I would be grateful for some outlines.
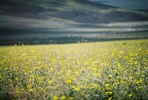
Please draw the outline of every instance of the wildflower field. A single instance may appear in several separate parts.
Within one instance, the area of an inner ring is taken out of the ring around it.
[[[0,100],[148,100],[148,40],[131,40],[127,41],[102,42],[90,43],[69,44],[61,45],[51,45],[17,46],[1,46],[0,49]]]

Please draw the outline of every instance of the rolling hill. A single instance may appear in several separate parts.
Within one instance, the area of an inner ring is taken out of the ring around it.
[[[46,20],[49,19],[49,20],[53,18],[71,20],[76,22],[89,23],[107,23],[112,22],[131,21],[143,21],[148,20],[148,12],[140,11],[132,11],[124,10],[119,8],[101,4],[102,3],[96,3],[86,0],[41,0],[43,1],[39,0],[5,0],[7,1],[3,1],[0,5],[0,15],[5,15],[19,17],[37,19],[42,19]]]
[[[49,41],[54,40],[58,43],[75,43],[83,39],[91,41],[109,40],[139,38],[147,38],[148,36],[147,32],[148,20],[148,14],[147,10],[127,10],[99,3],[93,2],[86,0],[30,0],[5,0],[0,3],[0,43],[1,45],[6,44],[6,45],[10,44],[14,44],[20,42],[26,44],[38,44],[49,43]]]

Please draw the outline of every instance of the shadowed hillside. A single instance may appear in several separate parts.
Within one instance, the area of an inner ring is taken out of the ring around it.
[[[0,13],[1,15],[5,15],[19,17],[27,18],[40,19],[49,19],[49,20],[54,17],[55,18],[66,19],[71,20],[76,22],[89,23],[107,23],[112,22],[131,21],[143,21],[148,20],[148,14],[145,10],[145,12],[141,11],[130,11],[119,9],[119,8],[101,4],[99,3],[89,1],[85,0],[41,0],[43,1],[37,0],[17,0],[19,1],[13,0],[5,0],[7,1],[3,1],[0,5]]]
[[[53,43],[74,43],[88,41],[88,42],[97,41],[119,40],[120,39],[139,39],[148,38],[148,33],[147,35],[148,27],[148,14],[147,10],[127,10],[99,3],[93,2],[86,0],[30,0],[5,0],[0,3],[0,45],[11,45],[20,43],[29,44],[47,44],[52,42]]]

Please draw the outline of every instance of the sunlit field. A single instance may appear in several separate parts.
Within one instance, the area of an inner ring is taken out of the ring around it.
[[[133,40],[129,41],[121,41],[107,42],[85,43],[70,44],[60,45],[53,44],[45,45],[27,46],[23,45],[19,46],[16,45],[12,46],[6,46],[0,47],[0,100],[148,100],[148,40]]]

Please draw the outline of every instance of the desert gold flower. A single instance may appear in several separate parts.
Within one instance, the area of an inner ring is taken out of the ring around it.
[[[131,93],[130,92],[129,97],[132,97],[134,95]]]
[[[105,84],[105,87],[109,87],[110,85],[109,84]]]
[[[52,100],[58,100],[60,99],[56,96],[53,96]]]
[[[68,79],[67,81],[66,79],[66,84],[71,84],[72,82],[72,80]]]
[[[109,99],[108,97],[108,100],[112,100],[111,96]]]
[[[148,85],[147,79],[148,61],[148,40],[141,40],[143,42],[142,46],[139,40],[136,44],[135,41],[125,41],[127,44],[123,46],[123,42],[113,42],[90,43],[76,44],[54,45],[50,45],[24,46],[14,46],[0,47],[0,85],[3,86],[0,95],[1,98],[2,92],[10,93],[8,92],[15,92],[9,94],[14,94],[15,98],[22,99],[20,98],[38,99],[65,100],[72,100],[95,99],[93,98],[102,99],[106,99],[111,100],[115,98],[110,98],[113,96],[120,100],[131,99],[140,99],[136,97],[145,96],[143,98],[146,100],[148,99],[145,95],[147,95],[147,90],[146,86]],[[136,90],[132,93],[133,88]],[[138,93],[138,96],[135,94],[133,93]]]
[[[65,100],[66,99],[66,95],[65,97],[64,95],[60,97],[60,100]]]

